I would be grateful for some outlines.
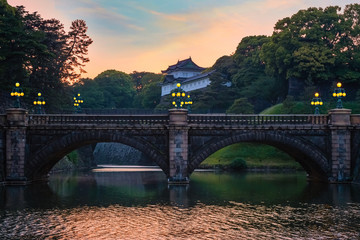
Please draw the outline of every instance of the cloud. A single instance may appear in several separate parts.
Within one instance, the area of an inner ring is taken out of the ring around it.
[[[323,7],[336,4],[342,6],[346,4],[359,2],[356,0],[341,0],[341,4],[336,0],[231,0],[184,0],[178,1],[170,0],[123,0],[119,1],[111,0],[104,1],[100,0],[64,0],[60,1],[50,0],[7,0],[12,5],[25,5],[26,9],[32,11],[38,11],[44,18],[55,17],[68,26],[73,19],[83,19],[87,22],[89,35],[94,41],[89,50],[90,61],[86,68],[89,73],[83,77],[94,77],[102,71],[112,68],[131,73],[133,70],[158,72],[179,59],[183,59],[191,56],[200,66],[207,67],[213,65],[218,58],[224,55],[228,55],[235,51],[238,44],[243,37],[253,35],[271,35],[275,24],[278,20],[292,15],[299,10],[314,6]]]

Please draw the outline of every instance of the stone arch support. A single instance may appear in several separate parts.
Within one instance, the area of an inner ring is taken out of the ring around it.
[[[156,148],[148,141],[144,138],[139,136],[129,136],[115,132],[88,130],[90,131],[85,131],[73,132],[55,139],[45,145],[34,154],[31,157],[27,162],[26,167],[26,176],[31,180],[40,180],[46,177],[51,168],[63,157],[67,154],[76,149],[86,145],[101,142],[115,142],[124,144],[132,147],[144,153],[151,160],[158,164],[167,176],[168,175],[169,167],[167,162],[166,153],[161,152],[160,150]]]
[[[236,143],[245,142],[256,142],[271,145],[287,153],[302,165],[309,175],[310,177],[326,181],[328,179],[331,169],[330,165],[325,153],[310,143],[299,137],[278,133],[271,133],[263,131],[250,131],[243,133],[235,134],[231,136],[222,137],[218,137],[211,140],[204,146],[198,150],[191,156],[190,155],[189,173],[192,173],[200,164],[203,161],[209,156],[215,152],[225,147]]]

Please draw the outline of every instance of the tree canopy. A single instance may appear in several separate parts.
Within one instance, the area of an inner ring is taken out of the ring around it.
[[[36,92],[42,92],[48,103],[55,107],[59,107],[66,98],[60,97],[69,94],[69,84],[79,80],[80,74],[84,72],[83,67],[89,60],[87,56],[88,48],[92,41],[86,33],[88,29],[84,20],[76,20],[71,23],[70,31],[66,33],[63,25],[59,20],[53,19],[44,19],[37,13],[29,13],[22,5],[15,8],[8,5],[6,0],[1,0],[0,5],[0,73],[1,88],[8,91],[16,82],[20,82],[30,96],[36,96]],[[32,103],[32,98],[28,100]]]
[[[122,108],[129,108],[133,107],[133,101],[135,93],[134,85],[130,76],[126,73],[114,70],[108,70],[99,74],[94,80],[90,79],[82,79],[82,82],[75,86],[75,91],[81,93],[84,99],[84,108],[105,108],[109,109]]]
[[[313,83],[317,84],[330,81],[339,80],[345,83],[356,82],[360,79],[360,67],[359,63],[360,45],[360,28],[359,24],[360,4],[352,4],[346,6],[342,14],[340,6],[331,6],[324,9],[320,8],[310,8],[306,10],[301,10],[292,16],[279,20],[276,24],[272,35],[269,42],[264,44],[262,54],[262,58],[266,65],[268,73],[286,79],[294,77]]]

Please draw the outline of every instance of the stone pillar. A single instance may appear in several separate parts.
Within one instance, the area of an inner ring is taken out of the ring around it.
[[[189,182],[188,169],[188,132],[187,117],[188,111],[185,109],[170,109],[169,112],[169,174],[168,183],[178,183],[180,184]]]
[[[342,182],[345,181],[350,180],[351,176],[351,134],[349,128],[348,128],[351,124],[350,118],[351,114],[351,109],[334,109],[329,111],[330,122],[331,136],[331,167],[332,165],[330,181]]]
[[[6,109],[7,124],[8,126],[6,132],[6,176],[5,178],[6,184],[25,184],[27,180],[25,176],[25,160],[26,152],[25,154],[26,136],[26,130],[27,124],[28,114],[27,110],[18,108]]]

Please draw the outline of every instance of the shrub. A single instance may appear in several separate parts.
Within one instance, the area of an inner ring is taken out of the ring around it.
[[[245,160],[241,158],[235,158],[231,164],[229,166],[231,169],[236,170],[242,170],[247,169],[247,165]]]

